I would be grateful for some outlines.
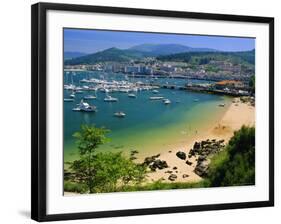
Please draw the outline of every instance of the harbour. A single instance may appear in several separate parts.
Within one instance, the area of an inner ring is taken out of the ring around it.
[[[134,78],[130,78],[123,74],[107,74],[103,72],[94,72],[76,71],[74,74],[65,72],[64,77],[65,81],[64,98],[67,100],[72,93],[76,96],[70,101],[64,101],[64,127],[64,138],[65,156],[66,160],[70,160],[74,159],[77,152],[76,146],[72,136],[74,132],[78,130],[81,124],[94,124],[98,127],[103,126],[110,130],[109,136],[111,139],[110,143],[105,144],[98,150],[105,151],[121,151],[128,152],[133,149],[139,150],[141,155],[147,152],[151,153],[155,151],[167,150],[172,145],[180,143],[195,136],[201,131],[214,124],[223,114],[227,109],[231,102],[231,98],[209,94],[197,92],[182,91],[181,89],[171,89],[152,85],[153,79]],[[88,113],[91,111],[76,109],[81,102],[89,104],[84,108],[93,106],[94,113]],[[179,82],[176,80],[170,84],[184,87],[187,84],[183,81]],[[226,105],[223,109],[218,105],[223,103]],[[170,81],[162,79],[165,85]],[[203,81],[194,80],[195,84]],[[77,89],[83,93],[76,94]]]

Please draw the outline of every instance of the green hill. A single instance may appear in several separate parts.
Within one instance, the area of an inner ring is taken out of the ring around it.
[[[215,49],[205,48],[195,48],[179,44],[140,44],[142,45],[137,45],[130,48],[131,49],[143,52],[148,52],[152,55],[156,56],[163,55],[173,54],[185,52],[212,52],[216,51]]]
[[[116,48],[111,48],[95,53],[91,54],[65,61],[65,65],[89,64],[92,64],[102,62],[127,62],[133,59],[139,59],[145,56],[145,53],[134,50],[123,50]]]
[[[251,50],[253,51],[237,52],[187,52],[175,54],[166,55],[162,56],[158,56],[157,59],[163,61],[175,61],[191,63],[198,64],[208,64],[210,60],[220,61],[224,60],[228,60],[234,63],[244,63],[255,64],[255,50]]]

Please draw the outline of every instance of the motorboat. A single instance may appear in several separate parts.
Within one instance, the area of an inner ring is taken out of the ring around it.
[[[192,101],[197,102],[199,101],[199,99],[195,99]]]
[[[64,102],[73,102],[75,100],[72,98],[64,98]]]
[[[118,100],[118,98],[115,98],[109,95],[105,97],[104,100],[106,102],[117,102]]]
[[[74,92],[78,94],[82,94],[84,92],[82,90],[84,89],[81,87],[76,87],[75,91]]]
[[[124,117],[127,115],[123,112],[121,111],[118,112],[114,113],[114,116],[123,118]]]
[[[83,99],[88,100],[96,99],[96,96],[91,95],[87,95],[83,97]]]
[[[162,96],[156,96],[154,97],[149,97],[150,100],[161,100],[165,98]]]
[[[127,95],[129,96],[128,97],[132,98],[136,98],[136,95],[132,93]]]
[[[217,106],[221,107],[224,107],[225,105],[226,104],[222,103]]]
[[[160,93],[158,92],[160,91],[156,90],[151,91],[155,94]]]
[[[168,99],[166,99],[162,102],[166,105],[171,104],[171,101]]]
[[[96,106],[92,105],[90,105],[86,102],[83,101],[83,98],[78,105],[77,107],[72,109],[74,111],[89,112],[96,112],[97,110],[96,111]]]
[[[64,87],[65,90],[73,90],[77,87],[75,85],[71,84],[65,84]]]

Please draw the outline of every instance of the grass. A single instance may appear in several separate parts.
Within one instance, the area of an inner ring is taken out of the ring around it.
[[[160,181],[156,181],[156,182],[143,185],[128,185],[120,187],[115,190],[115,192],[126,192],[141,191],[160,190],[181,189],[196,188],[207,187],[207,182],[203,181],[194,183],[180,183],[182,182],[165,183]],[[87,187],[75,182],[65,181],[64,186],[64,191],[69,192],[82,193],[86,193],[86,191]],[[105,191],[101,193],[107,193],[109,192]]]
[[[196,188],[205,187],[205,183],[204,181],[193,183],[183,183],[179,182],[169,183],[165,183],[160,181],[156,181],[156,182],[143,185],[128,186],[124,186],[119,190],[122,191],[126,192],[137,191],[141,191],[160,190],[179,189]]]
[[[82,193],[86,193],[87,191],[87,186],[83,184],[82,184],[68,181],[64,181],[64,191],[69,192]]]

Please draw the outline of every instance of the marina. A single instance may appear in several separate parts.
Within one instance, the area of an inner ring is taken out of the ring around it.
[[[178,89],[173,90],[152,85],[153,80],[141,78],[128,78],[123,74],[108,74],[101,72],[76,71],[74,76],[69,80],[73,80],[68,84],[65,80],[64,91],[64,121],[64,125],[68,127],[64,129],[65,149],[65,156],[66,160],[71,160],[77,154],[72,134],[79,129],[81,124],[94,124],[97,126],[103,126],[112,131],[109,134],[111,141],[100,147],[100,150],[112,151],[121,150],[125,152],[135,148],[139,150],[141,154],[150,151],[156,151],[160,148],[168,148],[171,142],[178,143],[195,135],[198,131],[215,122],[227,110],[228,106],[231,102],[231,98],[203,93],[183,91]],[[161,79],[163,84],[171,83],[182,87],[186,84],[186,80],[181,82],[177,80]],[[65,78],[70,76],[72,72],[64,74]],[[225,107],[217,107],[221,103],[225,103]],[[70,94],[76,95],[68,101]],[[151,142],[143,139],[156,139]],[[77,89],[83,93],[76,94]],[[197,83],[202,81],[193,80]],[[152,92],[157,89],[157,93]]]

